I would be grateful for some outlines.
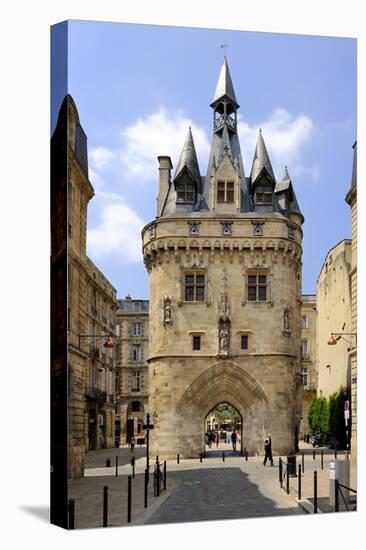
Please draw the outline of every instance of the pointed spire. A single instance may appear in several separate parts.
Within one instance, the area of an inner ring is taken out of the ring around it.
[[[257,178],[264,168],[275,183],[275,178],[272,167],[263,138],[261,129],[259,129],[259,133],[256,146],[251,172],[251,180],[253,184]]]
[[[178,162],[174,178],[175,180],[186,166],[191,176],[200,188],[201,183],[201,179],[197,157],[192,134],[191,128],[189,125],[189,130]]]
[[[239,108],[239,104],[237,102],[227,61],[226,56],[225,57],[221,69],[213,100],[210,106],[212,106],[219,100],[226,96]]]

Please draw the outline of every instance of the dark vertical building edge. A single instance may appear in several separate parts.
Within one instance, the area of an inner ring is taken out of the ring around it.
[[[51,139],[51,191],[50,195],[51,205],[51,264],[50,268],[51,280],[51,361],[50,408],[51,412],[50,457],[51,462],[50,485],[50,523],[68,529],[67,499],[68,495],[67,462],[68,391],[67,382],[68,378],[67,335],[67,208],[67,103],[63,100],[58,117],[57,124]],[[56,104],[67,95],[67,21],[51,27],[51,119],[55,117]]]

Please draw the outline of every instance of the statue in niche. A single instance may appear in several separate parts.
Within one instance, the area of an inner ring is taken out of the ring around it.
[[[219,355],[221,356],[225,355],[229,355],[230,337],[230,325],[228,320],[222,321],[224,320],[221,320],[219,328]]]
[[[163,310],[164,320],[164,324],[168,324],[172,323],[172,307],[171,300],[167,295],[164,299]]]
[[[287,332],[290,332],[290,313],[289,308],[287,305],[284,307],[283,320],[283,330]]]

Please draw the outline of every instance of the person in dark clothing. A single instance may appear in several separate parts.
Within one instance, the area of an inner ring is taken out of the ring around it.
[[[263,465],[265,466],[268,458],[270,460],[271,466],[273,466],[272,447],[271,434],[268,434],[267,438],[265,440],[264,445],[265,451],[265,455]]]
[[[236,447],[237,437],[235,430],[234,430],[231,435],[231,439],[232,443],[233,451],[236,451]]]

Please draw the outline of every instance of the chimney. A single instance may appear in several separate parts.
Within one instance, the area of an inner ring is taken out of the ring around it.
[[[159,168],[159,193],[157,201],[157,217],[161,216],[164,206],[166,198],[171,182],[171,169],[173,168],[170,156],[158,156]]]

